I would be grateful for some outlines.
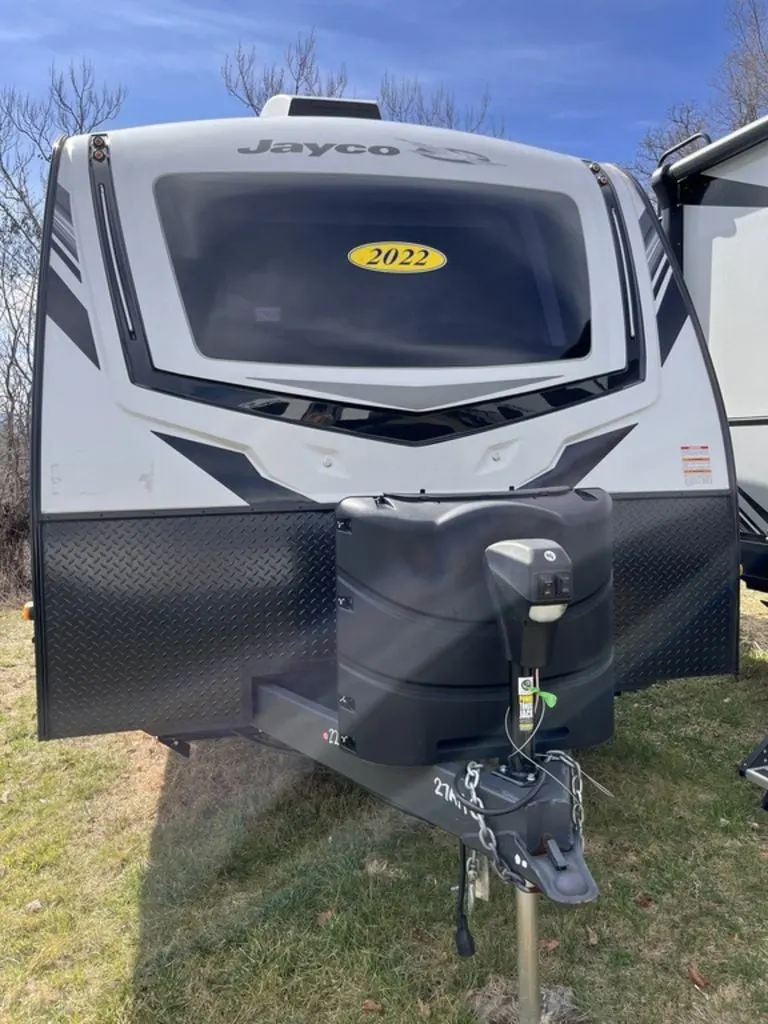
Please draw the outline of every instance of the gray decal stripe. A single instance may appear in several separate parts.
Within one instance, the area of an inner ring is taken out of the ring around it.
[[[380,402],[390,408],[420,412],[443,407],[449,408],[493,395],[526,386],[530,387],[543,382],[558,379],[558,374],[542,377],[472,383],[456,383],[418,387],[376,384],[341,383],[267,378],[246,378],[281,387],[290,388],[298,387],[310,391],[313,401],[333,402],[335,396],[340,399],[355,402]]]
[[[78,267],[64,250],[59,245],[54,237],[51,240],[51,248],[68,268],[72,274],[76,277],[78,281],[82,281],[82,277]]]
[[[264,478],[243,453],[184,438],[164,434],[153,430],[156,436],[246,502],[253,507],[273,507],[288,506],[293,509],[316,504],[300,494]]]
[[[662,272],[657,280],[656,276],[663,263],[667,262],[659,234],[657,218],[646,208],[639,218],[639,224],[643,239],[651,280],[655,279],[654,290],[656,295],[666,271]]]
[[[663,241],[663,230],[658,217],[653,214],[647,197],[636,180],[632,179],[633,183],[645,205],[644,211],[639,220],[646,246],[646,252],[654,297],[658,301],[662,291],[665,291],[657,308],[657,323],[661,362],[665,363],[689,315],[688,309],[676,275]]]
[[[660,241],[657,238],[657,245],[651,249],[647,250],[647,254],[649,269],[652,278],[654,278],[662,265],[667,263],[664,251]]]
[[[69,194],[61,185],[57,185],[55,195],[51,229],[52,233],[69,252],[74,260],[78,260],[78,253],[72,217],[71,199]]]
[[[48,270],[45,293],[46,299],[46,314],[98,369],[100,366],[88,312],[85,307],[50,265]]]
[[[745,208],[761,208],[768,207],[768,187],[760,185],[714,177],[703,174],[681,183],[681,198],[684,205],[697,205]]]
[[[51,228],[52,232],[69,251],[73,258],[77,259],[77,247],[71,213],[71,207],[69,197],[59,186],[56,191]]]
[[[666,262],[664,268],[653,281],[653,290],[654,298],[658,299],[659,296],[664,286],[670,279],[669,264]]]
[[[71,198],[69,193],[62,185],[58,184],[56,188],[55,199],[55,205],[60,211],[62,215],[71,223],[72,221]]]
[[[524,485],[525,489],[563,486],[574,487],[592,470],[635,428],[636,423],[609,432],[568,445],[563,451],[558,461],[553,468]]]
[[[78,254],[74,234],[64,222],[60,221],[55,212],[51,230],[53,235],[68,251],[73,259],[78,259]]]
[[[657,315],[661,361],[663,365],[666,361],[688,317],[688,311],[681,291],[676,279],[673,275],[661,301]]]
[[[640,228],[645,244],[648,245],[655,235],[653,223],[653,219],[649,211],[646,208],[640,216]]]

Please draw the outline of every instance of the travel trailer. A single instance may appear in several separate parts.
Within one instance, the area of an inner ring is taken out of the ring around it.
[[[702,326],[724,401],[734,447],[738,485],[743,580],[751,588],[768,593],[768,400],[765,383],[768,378],[768,349],[762,331],[768,315],[768,295],[760,273],[768,242],[768,116],[674,161],[664,161],[652,180],[664,226]]]
[[[733,674],[738,666],[740,512],[729,418],[700,321],[701,288],[685,283],[669,236],[638,183],[618,168],[492,138],[382,120],[376,103],[277,96],[260,116],[125,129],[61,139],[52,157],[43,237],[34,384],[33,492],[34,598],[40,739],[144,729],[183,753],[195,739],[235,735],[288,745],[459,838],[464,859],[480,854],[520,893],[580,904],[598,896],[583,854],[582,772],[572,753],[612,736],[614,696],[663,680]],[[757,383],[730,417],[757,415]],[[720,304],[705,323],[723,347]],[[457,936],[460,952],[472,952],[460,909]]]

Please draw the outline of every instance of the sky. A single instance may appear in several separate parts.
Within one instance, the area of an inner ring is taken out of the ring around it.
[[[644,132],[674,103],[704,98],[727,43],[724,29],[727,0],[363,0],[221,0],[218,8],[213,0],[0,0],[0,85],[39,95],[52,60],[63,66],[71,59],[90,58],[102,80],[125,85],[128,93],[118,126],[241,115],[247,110],[225,92],[221,75],[222,61],[241,42],[253,46],[264,65],[281,62],[286,45],[300,32],[315,28],[321,65],[331,71],[345,62],[352,94],[375,97],[382,73],[418,77],[425,87],[445,84],[461,102],[476,101],[487,86],[495,115],[503,117],[508,137],[594,159],[621,162],[631,159]]]

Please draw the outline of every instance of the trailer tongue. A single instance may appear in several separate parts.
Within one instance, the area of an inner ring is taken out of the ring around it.
[[[583,774],[579,763],[565,751],[535,747],[544,718],[567,723],[572,705],[602,709],[603,738],[609,738],[614,689],[611,498],[603,491],[563,489],[480,499],[380,497],[342,501],[336,512],[337,599],[339,610],[336,692],[326,705],[298,694],[289,676],[268,681],[264,671],[252,688],[254,725],[263,733],[331,767],[406,812],[459,837],[461,877],[457,888],[456,949],[465,958],[476,951],[467,916],[478,890],[478,854],[487,860],[498,877],[516,889],[519,992],[522,1024],[539,1021],[537,897],[541,894],[559,904],[580,905],[595,900],[599,891],[584,858]],[[542,687],[542,671],[551,665],[559,626],[570,613],[593,638],[592,651],[574,646],[562,658],[555,693]],[[509,701],[501,732],[483,692],[502,677],[509,683]],[[462,759],[446,763],[441,753]]]

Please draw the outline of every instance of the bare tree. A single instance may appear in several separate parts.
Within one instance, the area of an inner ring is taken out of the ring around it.
[[[322,72],[318,55],[316,34],[313,28],[307,36],[300,35],[286,47],[283,64],[264,65],[260,62],[256,48],[239,44],[233,54],[226,57],[222,69],[224,84],[230,94],[258,115],[269,97],[281,93],[334,97],[344,96],[348,85],[347,69],[343,64],[335,71]],[[503,135],[503,125],[489,118],[490,98],[486,91],[475,106],[469,105],[459,109],[453,93],[441,85],[431,92],[424,89],[417,77],[398,79],[385,72],[380,84],[378,99],[383,115],[389,119],[495,135]]]
[[[36,291],[46,173],[53,146],[59,135],[87,132],[110,121],[119,113],[125,96],[123,88],[112,89],[99,85],[91,63],[84,61],[70,64],[64,71],[51,67],[43,96],[33,97],[11,88],[0,91],[0,590],[10,592],[28,585],[28,517],[30,408]]]
[[[417,77],[397,79],[385,72],[381,82],[378,100],[384,116],[391,120],[434,126],[496,136],[504,136],[504,124],[491,119],[489,115],[491,100],[487,88],[475,105],[468,104],[459,109],[453,92],[441,85],[431,92],[426,91]]]
[[[727,27],[731,40],[731,45],[716,75],[714,83],[717,95],[712,114],[713,126],[726,132],[750,123],[768,112],[768,12],[768,2],[764,0],[731,0],[728,12]]]
[[[681,103],[670,109],[661,123],[647,132],[641,141],[634,162],[628,166],[646,183],[662,154],[669,148],[699,131],[704,131],[715,137],[744,126],[768,113],[768,0],[730,0],[725,27],[731,44],[711,80],[712,96],[708,104]],[[687,147],[680,155],[690,151]]]
[[[627,167],[643,184],[647,186],[660,158],[668,149],[701,132],[707,132],[710,123],[705,112],[694,103],[682,103],[676,105],[667,111],[665,122],[649,129],[641,140],[634,159]],[[701,145],[700,141],[691,144],[680,150],[677,155],[681,157]]]
[[[347,74],[344,64],[335,72],[321,73],[317,57],[316,36],[314,27],[306,37],[300,33],[295,41],[287,46],[284,55],[284,65],[262,65],[258,59],[256,47],[239,44],[233,54],[226,57],[222,69],[225,87],[229,93],[258,115],[270,96],[286,92],[292,95],[320,95],[330,97],[342,97],[347,87]]]

